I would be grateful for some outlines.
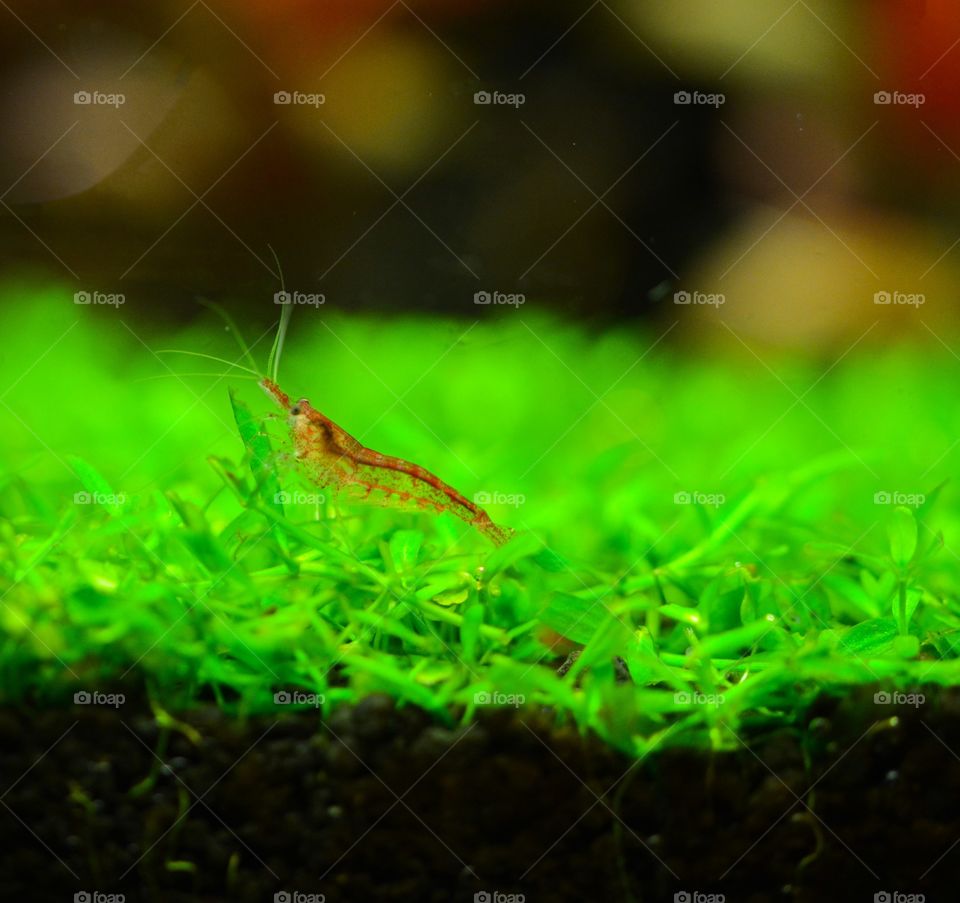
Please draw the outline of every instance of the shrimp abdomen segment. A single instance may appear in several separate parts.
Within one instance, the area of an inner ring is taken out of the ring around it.
[[[392,482],[410,487],[401,495],[412,495],[421,507],[432,507],[439,511],[447,511],[475,527],[497,545],[503,544],[513,535],[513,531],[496,525],[485,511],[427,469],[404,459],[382,454],[364,446],[356,457],[360,470],[387,471],[394,475]]]

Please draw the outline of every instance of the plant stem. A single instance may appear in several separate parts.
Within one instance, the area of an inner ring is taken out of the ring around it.
[[[907,615],[907,588],[905,579],[900,578],[898,586],[899,599],[898,602],[898,611],[899,631],[901,636],[905,636],[908,632]]]

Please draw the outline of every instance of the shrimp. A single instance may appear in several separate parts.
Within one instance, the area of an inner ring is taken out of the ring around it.
[[[366,447],[302,398],[294,403],[277,383],[279,364],[292,311],[292,304],[283,308],[267,363],[267,377],[260,372],[250,350],[233,320],[225,310],[213,302],[201,302],[220,316],[234,336],[247,363],[233,362],[204,353],[166,349],[156,352],[184,354],[203,359],[219,361],[244,374],[243,378],[256,379],[263,390],[287,413],[297,461],[315,485],[338,489],[367,501],[373,492],[382,496],[382,504],[398,507],[408,506],[452,514],[474,527],[498,547],[507,542],[516,533],[513,529],[496,525],[486,512],[425,468],[403,459],[382,454]],[[281,276],[281,291],[285,291],[280,263],[275,252],[270,248]]]
[[[338,488],[366,499],[375,491],[384,495],[386,504],[409,505],[438,512],[449,512],[474,527],[498,547],[515,535],[513,529],[496,525],[485,511],[425,468],[401,458],[385,455],[366,447],[302,398],[294,403],[272,378],[263,377],[258,384],[287,414],[297,460],[311,481],[318,485]]]

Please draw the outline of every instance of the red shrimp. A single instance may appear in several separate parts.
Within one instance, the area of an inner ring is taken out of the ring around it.
[[[293,403],[274,381],[265,377],[258,382],[266,393],[287,412],[297,460],[314,483],[360,493],[365,499],[373,492],[383,493],[386,505],[404,505],[450,513],[473,526],[499,547],[514,535],[513,529],[496,525],[486,512],[425,468],[403,459],[382,454],[366,447],[302,398]]]

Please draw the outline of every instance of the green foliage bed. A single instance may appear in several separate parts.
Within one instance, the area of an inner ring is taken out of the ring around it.
[[[271,407],[254,382],[231,376],[171,376],[224,366],[154,353],[169,347],[237,359],[240,353],[221,321],[205,314],[188,331],[146,327],[133,307],[74,306],[69,288],[6,285],[0,303],[4,384],[0,399],[0,690],[7,701],[31,698],[71,704],[78,689],[92,693],[143,678],[158,708],[174,709],[211,694],[237,713],[340,704],[377,690],[464,722],[488,704],[547,706],[638,756],[664,741],[734,746],[741,730],[762,723],[792,722],[820,690],[878,681],[892,692],[960,681],[960,560],[953,549],[960,521],[958,485],[949,481],[958,464],[960,362],[943,343],[857,348],[834,365],[748,347],[732,334],[726,346],[708,350],[637,327],[595,333],[542,317],[533,308],[483,309],[478,322],[353,317],[328,307],[296,313],[279,380],[373,448],[423,464],[469,497],[485,492],[493,519],[517,528],[518,536],[499,550],[458,519],[342,501],[304,482],[286,462],[283,420],[264,420]],[[560,633],[585,649],[564,677],[556,674],[563,655],[543,644]],[[257,360],[266,360],[273,310],[264,310],[263,335],[247,330]]]

